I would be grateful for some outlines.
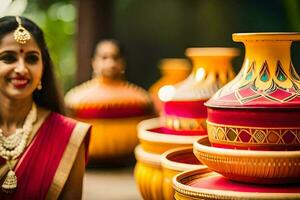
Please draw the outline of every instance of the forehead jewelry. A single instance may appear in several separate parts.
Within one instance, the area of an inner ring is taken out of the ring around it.
[[[21,44],[25,44],[27,41],[31,39],[31,35],[30,35],[29,31],[26,30],[22,25],[22,24],[21,20],[19,16],[16,16],[16,20],[18,24],[18,26],[16,30],[14,32],[14,37],[15,41]]]

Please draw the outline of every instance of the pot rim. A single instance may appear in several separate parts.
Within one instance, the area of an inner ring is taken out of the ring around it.
[[[203,152],[212,153],[218,155],[230,156],[235,157],[242,157],[261,158],[286,158],[284,159],[291,158],[300,158],[300,151],[272,151],[252,150],[231,149],[230,149],[215,147],[210,146],[209,140],[208,137],[206,137],[194,142],[193,146],[194,148],[194,153],[197,152]]]
[[[200,164],[190,164],[173,161],[169,159],[171,157],[179,153],[183,154],[192,153],[193,155],[193,148],[192,146],[190,147],[181,147],[175,148],[168,150],[162,154],[161,159],[161,163],[163,168],[179,171],[183,171],[195,169],[199,169],[208,170],[208,167],[205,165],[201,164],[200,160],[199,163]],[[196,156],[195,157],[196,159]]]
[[[153,119],[144,120],[138,124],[138,138],[141,140],[153,142],[167,143],[178,144],[190,144],[192,145],[194,141],[195,141],[204,136],[199,135],[199,136],[176,135],[167,134],[156,132],[151,131],[148,129],[152,129],[161,127],[159,122],[159,118],[151,118]]]
[[[138,145],[134,150],[135,156],[137,160],[138,161],[150,164],[156,166],[161,167],[161,163],[160,158],[161,158],[161,154],[158,154],[150,153],[144,150],[141,146],[142,145]]]
[[[173,186],[176,192],[185,195],[189,197],[203,198],[207,198],[212,197],[210,198],[225,199],[264,199],[262,200],[271,199],[290,199],[299,198],[300,193],[264,193],[242,192],[232,191],[226,190],[208,189],[193,187],[185,184],[197,178],[204,178],[210,176],[221,176],[215,172],[200,173],[200,170],[189,170],[191,171],[186,171],[178,174],[174,176],[172,180]]]
[[[230,47],[190,47],[185,50],[185,55],[189,57],[192,56],[210,56],[214,57],[225,56],[232,57],[240,55],[240,51],[238,48]]]
[[[255,33],[233,33],[232,35],[233,41],[237,42],[250,41],[299,41],[300,39],[300,32],[257,32]]]

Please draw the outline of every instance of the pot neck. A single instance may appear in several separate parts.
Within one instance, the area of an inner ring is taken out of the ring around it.
[[[220,56],[193,56],[189,58],[192,60],[193,67],[192,70],[192,74],[195,75],[196,75],[199,70],[199,69],[203,69],[207,75],[208,74],[212,72],[225,71],[230,70],[232,65],[230,61],[234,58],[233,57],[225,56],[224,57]]]
[[[285,108],[299,108],[300,102],[300,80],[298,75],[295,70],[291,61],[291,45],[293,41],[300,41],[300,33],[246,33],[244,34],[233,34],[233,40],[237,42],[243,42],[245,46],[245,58],[242,68],[236,78],[221,89],[205,104],[208,106],[222,108],[234,108],[261,109],[270,108],[274,109]]]
[[[266,62],[268,63],[270,71],[271,70],[276,68],[276,65],[279,60],[280,61],[282,65],[283,69],[288,70],[291,62],[290,51],[291,45],[291,41],[247,41],[249,42],[244,42],[245,46],[246,55],[245,56],[245,64],[247,64],[246,61],[250,63],[255,62],[256,64],[256,68],[260,68]]]
[[[241,85],[245,85],[253,82],[256,87],[261,90],[267,90],[271,89],[275,84],[283,88],[287,89],[292,88],[294,84],[298,85],[299,77],[294,68],[291,61],[290,51],[292,41],[278,41],[268,40],[266,41],[248,41],[244,42],[245,46],[246,53],[244,63],[241,72],[242,74]]]

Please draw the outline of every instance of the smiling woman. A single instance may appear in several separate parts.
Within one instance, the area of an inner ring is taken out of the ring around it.
[[[0,18],[0,182],[1,186],[0,199],[55,199],[59,198],[66,199],[81,199],[82,181],[85,165],[89,131],[90,126],[62,116],[64,112],[61,98],[55,82],[52,63],[44,39],[43,33],[38,26],[26,18],[9,16]]]

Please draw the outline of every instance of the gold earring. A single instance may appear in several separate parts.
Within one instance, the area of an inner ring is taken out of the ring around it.
[[[28,30],[25,29],[22,25],[22,24],[21,20],[19,16],[16,16],[16,20],[18,24],[18,26],[16,30],[14,32],[14,37],[15,41],[19,43],[20,44],[24,44],[29,40],[31,39],[31,36]]]
[[[41,81],[40,81],[37,87],[38,90],[41,90],[42,89],[42,85]]]

